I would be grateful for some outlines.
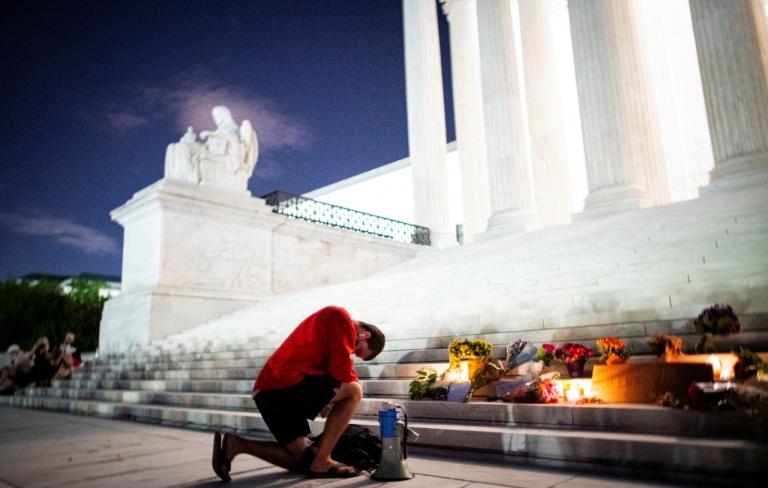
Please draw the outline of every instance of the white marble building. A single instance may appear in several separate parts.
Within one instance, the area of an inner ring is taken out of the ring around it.
[[[600,139],[610,134],[617,146],[603,151],[622,151],[619,136],[626,131],[633,134],[624,149],[643,170],[637,183],[645,190],[637,205],[658,205],[697,197],[701,186],[707,185],[714,162],[689,0],[652,0],[619,2],[625,11],[602,12],[594,9],[582,15],[580,2],[570,2],[576,26],[596,36],[596,26],[605,23],[605,35],[625,35],[614,45],[590,45],[576,51],[580,65],[593,65],[597,55],[608,71],[591,73],[575,68],[573,43],[598,41],[580,37],[585,32],[572,33],[567,0],[517,0],[513,1],[441,0],[442,12],[449,20],[453,86],[457,139],[442,152],[422,153],[428,135],[440,143],[445,128],[419,125],[420,118],[443,120],[439,57],[436,45],[436,16],[432,15],[434,1],[404,1],[407,76],[413,86],[421,87],[440,100],[431,103],[411,89],[408,101],[412,156],[305,194],[312,198],[397,219],[429,225],[424,216],[416,218],[415,201],[426,207],[429,193],[415,193],[424,183],[414,183],[411,161],[431,159],[430,168],[446,167],[447,177],[420,176],[443,188],[448,196],[448,219],[451,228],[463,223],[465,243],[486,230],[490,210],[487,156],[498,151],[522,162],[527,181],[517,193],[528,192],[533,198],[526,205],[535,212],[539,225],[548,226],[570,222],[574,215],[583,212],[588,191],[584,139],[596,133]],[[614,88],[617,99],[643,103],[634,107],[590,103],[590,90],[600,98],[609,87],[595,85],[593,76],[606,82],[609,75],[632,81]],[[576,75],[581,76],[582,96],[588,121],[603,120],[602,125],[581,127]],[[491,113],[489,127],[485,127],[483,102],[495,111],[515,92],[507,115]],[[495,147],[496,141],[511,141],[510,132],[514,134],[517,155],[508,147]],[[603,202],[592,194],[591,207],[611,207],[615,197]],[[625,66],[607,61],[632,57]],[[491,67],[507,66],[508,72],[496,73]],[[494,76],[503,76],[502,85],[494,86]],[[490,176],[495,182],[507,176],[502,173]],[[485,71],[480,68],[483,52],[486,56]],[[496,53],[497,46],[509,46],[509,50]],[[612,15],[624,15],[621,25]],[[491,22],[480,30],[477,22]],[[607,118],[612,114],[619,116],[618,122]],[[425,108],[427,102],[438,106]],[[494,25],[505,18],[506,24]]]
[[[551,339],[574,328],[620,335],[624,324],[637,337],[676,327],[675,322],[716,301],[732,301],[739,312],[768,317],[768,255],[763,244],[768,237],[765,189],[768,179],[768,31],[763,0],[441,0],[442,14],[435,0],[403,0],[410,158],[308,194],[319,199],[420,224],[430,229],[433,249],[423,249],[291,220],[271,213],[261,200],[249,196],[246,183],[255,166],[258,145],[245,120],[240,126],[215,108],[216,130],[188,134],[168,149],[165,179],[141,191],[111,215],[125,228],[122,296],[107,303],[100,345],[106,352],[147,345],[198,326],[196,336],[215,340],[226,330],[231,337],[259,334],[259,328],[288,326],[314,307],[330,302],[347,304],[354,313],[373,318],[390,330],[483,330]],[[437,15],[449,16],[457,139],[454,148],[446,143]],[[455,248],[455,224],[461,222],[468,247]]]

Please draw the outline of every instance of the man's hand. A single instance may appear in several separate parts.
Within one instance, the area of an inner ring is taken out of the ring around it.
[[[330,401],[321,411],[320,414],[321,418],[327,418],[334,405],[334,401]]]

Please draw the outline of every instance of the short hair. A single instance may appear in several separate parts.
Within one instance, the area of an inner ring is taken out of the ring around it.
[[[373,359],[384,349],[385,343],[385,337],[382,331],[377,326],[361,321],[357,321],[358,325],[362,328],[370,332],[370,336],[367,340],[368,349],[372,354],[364,361],[369,361]]]

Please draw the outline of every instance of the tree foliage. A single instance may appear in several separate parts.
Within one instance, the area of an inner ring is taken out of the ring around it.
[[[29,349],[40,336],[47,336],[52,345],[60,343],[68,331],[75,332],[78,349],[82,351],[94,351],[98,345],[98,334],[103,306],[106,299],[98,297],[99,282],[79,278],[72,281],[72,293],[65,294],[56,281],[31,282],[12,279],[0,283],[0,346],[4,351],[11,343],[18,343],[24,351]]]

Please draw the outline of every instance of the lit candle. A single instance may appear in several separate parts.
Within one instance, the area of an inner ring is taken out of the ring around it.
[[[729,380],[733,378],[734,374],[734,363],[725,363],[722,367],[719,376],[720,380]]]
[[[460,366],[460,371],[459,380],[462,381],[469,381],[469,362],[467,361],[461,361]]]
[[[568,402],[573,403],[574,403],[579,400],[580,396],[580,394],[578,390],[575,386],[572,386],[566,390],[565,393],[566,398]]]
[[[721,374],[722,366],[719,358],[715,355],[710,355],[707,362],[712,365],[713,371],[713,377],[719,378]]]

